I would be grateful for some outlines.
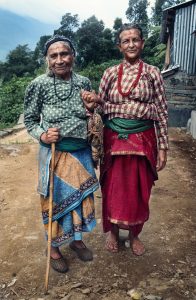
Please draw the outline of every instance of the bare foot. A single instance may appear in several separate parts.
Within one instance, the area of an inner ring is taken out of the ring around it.
[[[118,225],[113,225],[113,227],[111,231],[109,233],[106,239],[105,248],[110,252],[114,253],[118,252],[118,246],[119,234],[119,230]]]
[[[52,247],[51,245],[51,255],[50,255],[53,259],[57,259],[62,258],[62,255],[58,247]]]
[[[133,253],[134,254],[138,256],[140,256],[144,254],[145,253],[145,249],[144,245],[140,240],[138,237],[134,237],[136,238],[132,238],[131,242],[130,240],[131,244],[131,245]]]

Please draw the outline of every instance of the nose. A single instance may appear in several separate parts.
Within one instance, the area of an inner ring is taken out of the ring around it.
[[[129,43],[129,47],[134,47],[134,43],[132,39],[130,39]]]
[[[58,55],[56,59],[56,63],[60,64],[61,62],[62,64],[63,60],[61,56],[62,55]]]

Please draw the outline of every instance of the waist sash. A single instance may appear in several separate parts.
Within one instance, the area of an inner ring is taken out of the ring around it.
[[[55,143],[55,149],[64,152],[62,151],[68,152],[80,150],[88,147],[89,146],[87,141],[83,139],[79,138],[76,138],[66,137],[59,141],[60,142]],[[40,140],[40,144],[45,147],[50,148],[51,148],[51,144],[46,144],[41,141]]]
[[[151,128],[154,127],[154,121],[152,120],[145,120],[139,119],[141,120],[129,119],[118,118],[114,118],[110,120],[107,119],[104,123],[107,128],[109,128],[118,133],[118,138],[121,139],[127,139],[129,134],[133,133],[137,133],[142,132]]]

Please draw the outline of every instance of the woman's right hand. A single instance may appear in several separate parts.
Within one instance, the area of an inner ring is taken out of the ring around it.
[[[59,128],[49,128],[46,133],[45,131],[41,136],[41,138],[40,136],[41,141],[47,144],[49,144],[54,143],[58,141],[60,137],[60,132]]]
[[[102,103],[99,97],[95,92],[95,91],[90,92],[88,91],[82,90],[81,93],[81,97],[83,100],[85,106],[88,110],[93,111],[95,107],[97,107],[98,104],[102,104]]]

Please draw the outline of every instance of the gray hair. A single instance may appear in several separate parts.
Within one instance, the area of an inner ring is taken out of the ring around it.
[[[140,36],[142,40],[143,38],[143,32],[141,27],[137,24],[136,24],[127,23],[123,24],[120,28],[117,33],[116,39],[116,43],[119,45],[121,41],[120,38],[120,34],[124,31],[132,29],[136,29],[140,32]]]

